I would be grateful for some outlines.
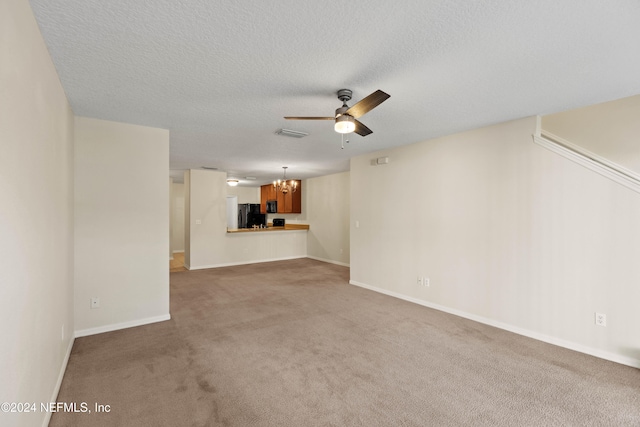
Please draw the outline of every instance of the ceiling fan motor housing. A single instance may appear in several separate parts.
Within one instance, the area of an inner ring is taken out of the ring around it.
[[[352,91],[348,89],[341,89],[337,92],[338,98],[338,99],[344,103],[352,99]]]
[[[345,114],[346,112],[349,108],[348,106],[344,106],[335,110],[335,117],[337,118]]]

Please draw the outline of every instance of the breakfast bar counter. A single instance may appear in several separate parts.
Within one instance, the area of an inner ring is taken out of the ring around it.
[[[227,233],[256,233],[278,231],[304,231],[309,230],[309,224],[285,224],[285,226],[278,227],[274,227],[270,222],[266,228],[254,228],[232,229],[227,229]]]

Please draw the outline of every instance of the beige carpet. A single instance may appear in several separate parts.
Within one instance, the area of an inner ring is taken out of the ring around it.
[[[562,426],[640,426],[640,370],[601,360],[349,285],[347,268],[305,259],[171,274],[171,321],[76,339],[58,401],[110,405],[110,413],[56,413],[50,426]]]

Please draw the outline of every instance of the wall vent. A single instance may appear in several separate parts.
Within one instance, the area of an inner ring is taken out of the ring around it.
[[[308,133],[293,130],[285,129],[278,129],[275,133],[275,134],[285,136],[297,138],[302,138],[309,135]]]

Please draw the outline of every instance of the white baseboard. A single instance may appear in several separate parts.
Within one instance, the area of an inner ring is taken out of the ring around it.
[[[73,346],[75,338],[72,336],[68,345],[66,353],[62,363],[60,369],[59,375],[50,400],[48,402],[56,402],[68,363]],[[52,414],[52,411],[46,411],[42,426],[46,427],[49,425]]]
[[[501,329],[544,342],[610,361],[636,368],[640,368],[640,359],[630,357],[605,351],[540,333],[500,322],[426,301],[395,292],[362,283],[353,280],[349,280],[350,284],[407,301],[454,315]]]
[[[294,259],[307,258],[307,255],[299,255],[301,256],[296,256],[277,258],[265,259],[245,261],[230,263],[225,263],[208,265],[198,266],[187,266],[185,263],[185,267],[189,270],[195,270],[215,268],[232,266],[253,264],[258,263],[270,262],[279,261],[290,260]]]
[[[307,255],[307,259],[308,258],[319,261],[329,263],[346,267],[350,267],[350,264],[337,261],[313,256]]]
[[[93,335],[123,329],[139,326],[150,324],[163,321],[170,320],[171,318],[170,314],[152,317],[125,322],[115,324],[111,324],[98,327],[75,331],[74,335],[76,338],[81,337]]]

